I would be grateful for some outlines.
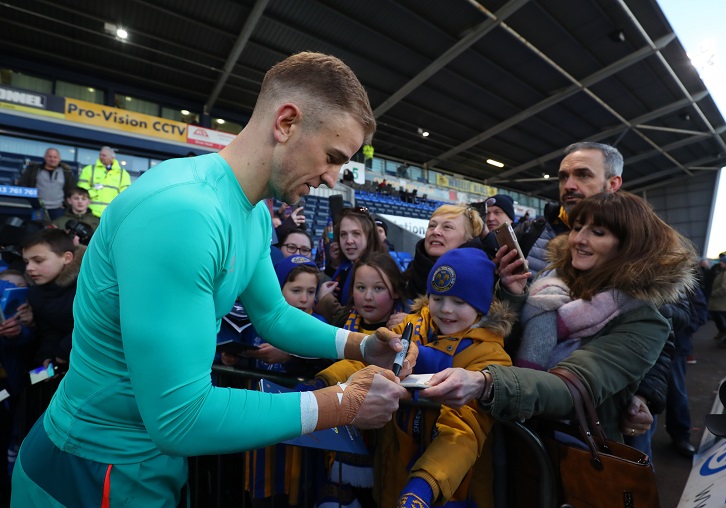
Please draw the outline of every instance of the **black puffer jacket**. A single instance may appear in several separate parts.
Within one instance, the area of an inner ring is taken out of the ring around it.
[[[427,278],[430,271],[437,259],[428,255],[425,250],[425,239],[422,239],[417,242],[413,259],[404,273],[406,284],[406,298],[413,301],[418,297],[427,293]]]
[[[68,361],[72,345],[71,337],[74,325],[73,312],[73,304],[82,257],[85,252],[85,246],[77,246],[73,261],[67,265],[55,281],[50,284],[30,286],[28,293],[28,302],[33,312],[33,319],[35,327],[35,337],[37,348],[33,356],[36,365],[40,364],[46,359],[53,360],[57,357]]]
[[[636,394],[645,399],[652,414],[656,415],[662,413],[665,409],[668,385],[671,373],[671,363],[675,348],[675,333],[686,329],[690,323],[689,302],[685,295],[678,302],[666,304],[659,308],[660,313],[671,322],[671,333],[657,361],[646,375],[639,385]]]

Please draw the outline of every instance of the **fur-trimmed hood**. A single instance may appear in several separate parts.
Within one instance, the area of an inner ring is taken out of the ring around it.
[[[681,295],[692,290],[697,286],[695,267],[696,257],[691,260],[686,257],[675,262],[664,254],[661,259],[655,259],[647,266],[636,266],[623,260],[622,269],[626,276],[620,278],[626,282],[615,288],[639,300],[652,303],[657,307],[667,303],[676,303]],[[549,241],[547,260],[552,263],[564,256],[568,248],[568,235],[564,234],[556,237]],[[543,270],[542,276],[546,276]]]
[[[472,328],[480,328],[488,330],[495,334],[505,338],[511,333],[513,324],[517,319],[517,314],[513,311],[508,303],[498,300],[495,296],[487,315],[483,315],[479,322],[475,324]],[[421,309],[428,306],[428,297],[422,296],[415,299],[411,307],[411,314],[419,313]]]
[[[67,287],[77,280],[80,271],[81,263],[87,247],[83,245],[78,245],[75,249],[73,259],[61,272],[53,283],[60,287]],[[32,279],[29,279],[26,275],[29,285],[33,285]]]

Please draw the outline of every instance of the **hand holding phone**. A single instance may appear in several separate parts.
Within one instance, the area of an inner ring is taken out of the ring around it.
[[[403,366],[404,361],[408,352],[409,347],[413,330],[413,326],[410,321],[405,327],[403,334],[401,337],[402,349],[399,353],[397,353],[394,359],[393,368],[393,373],[398,376]]]
[[[518,254],[517,259],[521,259],[523,263],[512,272],[515,274],[520,274],[530,271],[513,229],[509,222],[505,222],[493,230],[500,249],[503,245],[508,247],[508,252],[515,250]]]

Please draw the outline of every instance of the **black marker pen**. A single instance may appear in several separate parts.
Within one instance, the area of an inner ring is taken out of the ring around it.
[[[392,370],[397,377],[400,371],[403,366],[404,361],[408,351],[413,329],[412,323],[410,321],[405,328],[402,336],[401,341],[403,348],[395,357]]]

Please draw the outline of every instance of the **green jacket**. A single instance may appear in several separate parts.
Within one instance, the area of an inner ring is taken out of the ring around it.
[[[100,221],[99,217],[95,216],[89,209],[85,214],[79,215],[74,214],[70,208],[66,208],[64,215],[54,220],[53,224],[61,229],[65,229],[66,222],[70,220],[74,220],[85,223],[92,227],[94,231],[98,228]]]
[[[610,439],[623,441],[618,426],[620,416],[628,405],[640,382],[656,361],[669,335],[670,325],[651,302],[643,306],[616,317],[598,333],[582,340],[582,346],[557,365],[575,373],[583,380],[594,400],[604,430]],[[524,420],[539,415],[554,419],[572,418],[574,409],[571,397],[563,381],[547,372],[523,368],[491,365],[489,369],[494,379],[494,394],[492,403],[484,406],[492,415],[502,420]]]

